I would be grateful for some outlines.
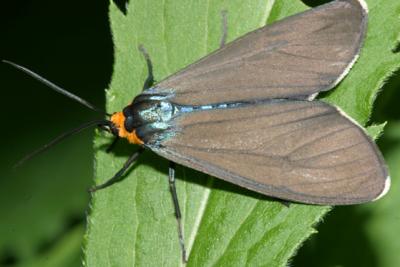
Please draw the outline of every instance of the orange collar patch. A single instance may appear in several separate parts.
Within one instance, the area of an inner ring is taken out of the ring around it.
[[[132,132],[130,132],[126,131],[125,126],[124,128],[125,117],[122,112],[115,112],[111,117],[111,121],[118,129],[118,133],[119,137],[124,138],[126,138],[129,142],[133,144],[137,144],[141,145],[144,143],[136,134],[135,130]]]

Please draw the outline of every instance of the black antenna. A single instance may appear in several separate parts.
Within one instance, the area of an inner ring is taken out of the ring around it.
[[[6,63],[18,69],[46,85],[50,88],[57,92],[62,94],[70,98],[91,109],[97,112],[110,116],[110,114],[108,114],[104,111],[98,108],[92,104],[85,100],[73,94],[53,83],[34,72],[22,66],[10,61],[6,60],[2,60],[2,62]]]
[[[15,164],[13,167],[16,168],[23,164],[25,162],[38,154],[43,152],[55,145],[59,143],[68,137],[76,134],[92,126],[110,126],[110,122],[106,120],[95,120],[83,124],[74,129],[71,130],[62,134],[55,138],[51,141],[43,146],[39,148],[27,155]]]

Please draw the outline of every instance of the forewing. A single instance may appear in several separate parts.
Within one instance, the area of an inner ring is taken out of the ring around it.
[[[336,108],[319,101],[285,101],[270,101],[266,103],[231,109],[220,109],[188,113],[175,118],[170,136],[156,145],[149,147],[154,151],[164,157],[178,163],[272,197],[308,203],[337,205],[358,203],[370,201],[378,197],[388,186],[387,171],[380,154],[374,143],[368,138],[362,129],[341,114]]]
[[[345,75],[357,57],[366,30],[367,16],[366,11],[357,0],[335,1],[285,19],[252,32],[238,39],[212,54],[191,65],[161,82],[151,90],[153,93],[174,92],[174,103],[195,105],[244,100],[278,98],[289,98],[304,99],[317,92],[328,90],[337,84]]]

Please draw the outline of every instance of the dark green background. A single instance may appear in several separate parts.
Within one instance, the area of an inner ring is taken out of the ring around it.
[[[0,266],[40,266],[39,261],[50,262],[64,252],[66,259],[55,261],[66,266],[79,266],[81,261],[81,245],[79,240],[67,245],[69,236],[83,231],[89,196],[86,191],[93,181],[92,130],[68,140],[13,171],[12,165],[27,153],[44,144],[60,133],[87,121],[101,116],[50,90],[36,81],[4,64],[0,64],[1,110],[2,120],[0,166]],[[4,2],[1,8],[0,25],[1,31],[0,58],[11,60],[28,67],[100,107],[104,107],[104,90],[110,81],[113,61],[112,41],[108,23],[108,1],[57,1],[44,0],[36,1]],[[318,227],[320,234],[311,239],[291,264],[297,266],[332,266],[337,263],[346,266],[376,266],[375,253],[363,229],[371,214],[359,211],[356,207],[338,207],[326,217],[325,221]],[[398,106],[400,77],[397,73],[387,84],[378,98],[372,122],[389,121],[388,127],[400,118],[400,110]],[[400,141],[384,135],[379,141],[384,155]]]

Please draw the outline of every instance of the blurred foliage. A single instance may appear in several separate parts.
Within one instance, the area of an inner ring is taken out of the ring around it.
[[[2,128],[0,142],[1,151],[0,170],[0,266],[46,266],[45,263],[55,263],[51,266],[79,266],[81,261],[81,245],[84,225],[89,198],[87,191],[93,180],[93,153],[92,149],[93,131],[89,130],[68,140],[31,160],[17,169],[12,169],[13,165],[26,154],[43,145],[59,134],[82,123],[99,117],[99,115],[50,90],[45,86],[7,65],[0,63]],[[28,67],[59,85],[68,89],[101,107],[104,107],[104,89],[110,80],[112,61],[112,44],[107,17],[108,13],[108,2],[90,1],[7,1],[3,3],[0,12],[0,58],[11,60]],[[89,20],[86,14],[91,14]]]
[[[1,130],[0,193],[0,266],[79,266],[81,262],[81,243],[89,197],[86,190],[92,183],[92,135],[90,130],[84,134],[75,137],[39,156],[17,170],[12,170],[11,166],[22,156],[48,141],[57,134],[96,117],[96,115],[70,100],[60,96],[22,74],[0,64],[2,95],[1,113],[5,121]],[[0,45],[0,57],[18,62],[40,73],[47,78],[100,106],[104,105],[104,89],[110,81],[112,61],[112,46],[108,23],[108,3],[96,1],[43,1],[9,1],[2,5],[0,20],[0,31],[2,38]],[[393,186],[388,195],[378,202],[360,206],[335,208],[317,228],[320,233],[309,239],[293,260],[290,266],[400,266],[400,242],[397,237],[400,232],[400,216],[397,211],[400,195],[398,182],[400,175],[400,110],[397,105],[400,98],[400,76],[398,72],[383,88],[370,123],[387,123],[384,134],[378,141],[391,171]]]

